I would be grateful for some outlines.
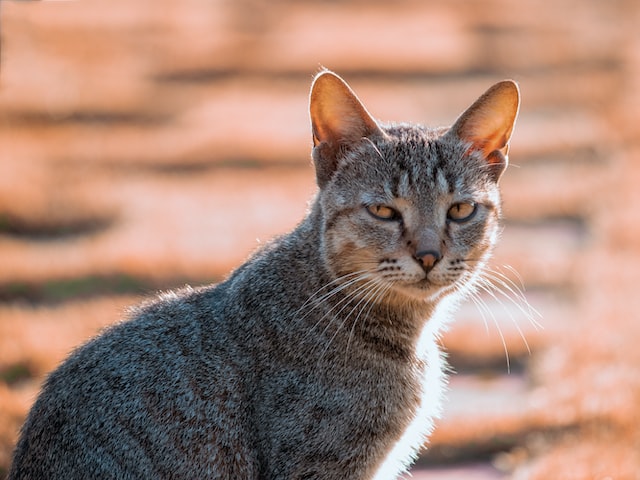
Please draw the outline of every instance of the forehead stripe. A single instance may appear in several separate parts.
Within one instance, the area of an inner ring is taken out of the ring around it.
[[[445,192],[449,191],[449,183],[443,171],[442,170],[438,170],[436,176],[436,180],[438,188],[440,192]]]
[[[404,197],[408,197],[410,194],[410,173],[405,171],[401,174],[398,185],[398,190],[399,196]]]

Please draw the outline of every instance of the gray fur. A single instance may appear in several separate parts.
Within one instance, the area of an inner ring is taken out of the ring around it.
[[[47,380],[22,429],[9,479],[87,478],[336,479],[394,478],[410,463],[431,429],[433,416],[437,415],[443,380],[442,365],[435,338],[446,317],[446,306],[457,301],[473,284],[497,237],[500,204],[495,172],[482,155],[469,151],[469,141],[444,130],[405,125],[374,127],[362,106],[339,132],[327,136],[323,116],[313,116],[315,141],[314,156],[321,187],[306,218],[294,230],[263,247],[221,284],[165,294],[132,310],[130,319],[112,327],[73,353]],[[359,106],[346,90],[335,91],[337,76],[325,71],[318,76],[312,95],[331,95]],[[478,204],[475,216],[464,224],[447,220],[447,210],[456,202],[471,199]],[[416,249],[423,244],[440,250],[443,256],[429,272],[416,260]],[[365,207],[374,204],[393,206],[402,216],[402,222],[376,219]]]

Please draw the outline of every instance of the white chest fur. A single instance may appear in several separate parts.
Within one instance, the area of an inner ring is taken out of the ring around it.
[[[420,404],[414,417],[407,428],[388,454],[374,476],[372,480],[392,480],[402,473],[412,464],[434,427],[434,422],[441,412],[441,407],[446,381],[446,376],[444,372],[445,362],[437,343],[438,333],[448,318],[449,305],[440,305],[433,319],[429,320],[422,333],[418,348],[425,363],[426,368],[423,374],[421,397]]]

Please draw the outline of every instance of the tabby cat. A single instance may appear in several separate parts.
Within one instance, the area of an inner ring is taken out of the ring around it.
[[[23,427],[10,472],[9,479],[165,478],[180,479],[392,479],[405,471],[430,433],[438,411],[444,383],[443,361],[435,340],[453,306],[474,288],[499,234],[500,209],[498,182],[507,165],[508,144],[519,108],[519,89],[513,81],[503,81],[490,88],[449,128],[427,128],[419,125],[377,123],[341,77],[325,69],[314,78],[310,98],[313,147],[312,155],[319,189],[306,217],[294,230],[263,247],[220,284],[168,293],[133,310],[128,321],[115,325],[74,352],[47,380]]]

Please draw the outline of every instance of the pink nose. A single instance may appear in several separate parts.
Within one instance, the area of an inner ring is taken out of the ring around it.
[[[416,252],[415,256],[416,260],[421,263],[423,267],[426,271],[430,271],[439,260],[440,260],[441,256],[440,252],[433,250],[428,250],[424,251]]]

